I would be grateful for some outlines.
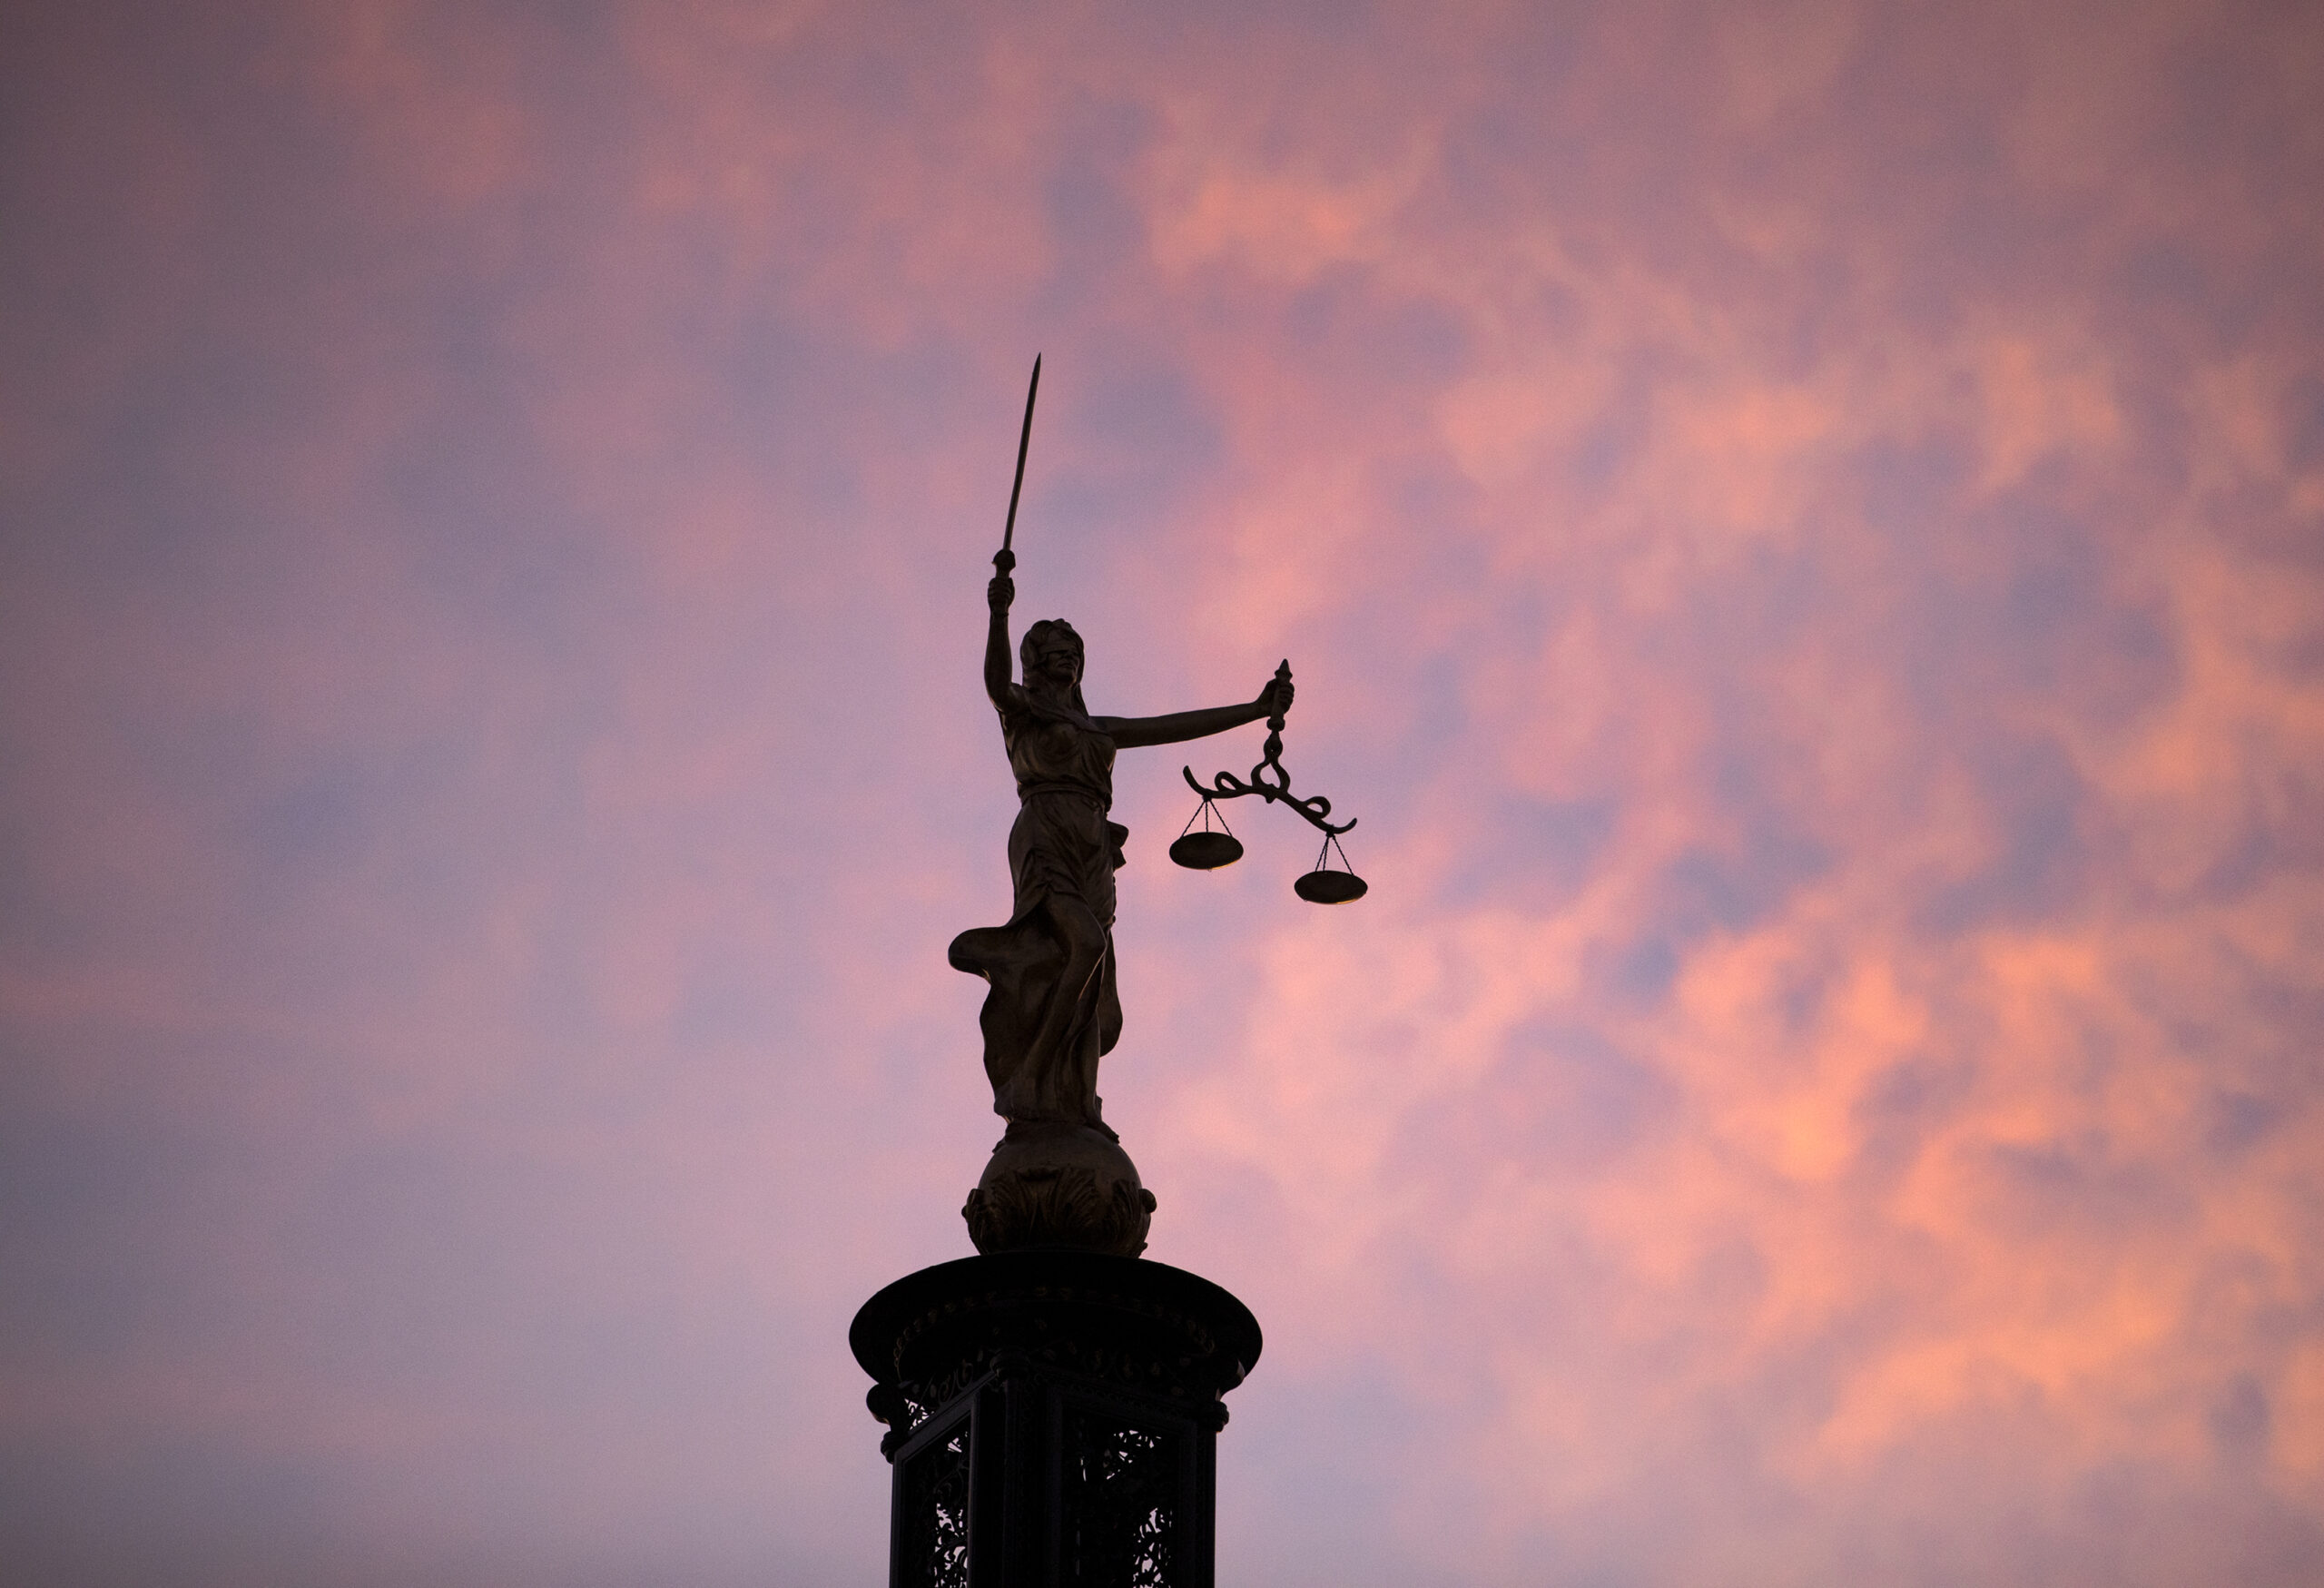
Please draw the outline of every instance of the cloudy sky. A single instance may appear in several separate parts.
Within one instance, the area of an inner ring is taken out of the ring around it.
[[[1310,832],[1280,812],[1233,810],[1249,856],[1208,876],[1164,859],[1193,802],[1167,748],[1119,764],[1125,1036],[1100,1084],[1159,1205],[1150,1253],[1235,1289],[1269,1339],[1221,1442],[1221,1583],[1262,1585],[2289,1584],[2324,1577],[2324,12],[2302,4],[961,4],[104,5],[15,5],[0,26],[0,1565],[41,1588],[814,1588],[881,1581],[887,1477],[844,1327],[881,1284],[970,1249],[957,1210],[997,1132],[952,933],[1006,917],[1011,787],[977,669],[1027,366],[1048,359],[1019,535],[1020,618],[1066,615],[1088,636],[1092,708],[1131,714],[1246,699],[1290,656],[1294,784],[1334,798],[1371,896],[1333,911],[1295,898]],[[1256,759],[1250,729],[1191,748],[1201,774]]]

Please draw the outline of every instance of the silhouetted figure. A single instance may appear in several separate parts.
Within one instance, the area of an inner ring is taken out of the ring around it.
[[[1004,926],[964,932],[952,942],[949,958],[955,968],[984,977],[991,986],[981,1013],[986,1068],[998,1113],[1017,1125],[1052,1124],[1094,1128],[1110,1139],[1096,1089],[1098,1060],[1118,1041],[1122,1021],[1111,936],[1116,909],[1114,871],[1122,865],[1127,829],[1109,820],[1112,767],[1117,749],[1183,742],[1287,712],[1295,691],[1287,677],[1272,678],[1251,703],[1147,717],[1092,716],[1082,699],[1085,647],[1076,631],[1063,620],[1039,621],[1025,631],[1020,648],[1024,682],[1010,677],[1008,616],[1015,590],[1005,572],[989,582],[990,631],[983,671],[1022,804],[1007,846],[1015,887],[1012,916]]]

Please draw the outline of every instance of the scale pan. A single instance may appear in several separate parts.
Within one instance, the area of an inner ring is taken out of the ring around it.
[[[1224,832],[1204,831],[1185,833],[1169,845],[1168,855],[1173,862],[1188,869],[1212,870],[1232,863],[1242,856],[1245,850],[1237,839]]]
[[[1302,875],[1295,883],[1295,891],[1302,899],[1314,902],[1330,904],[1354,901],[1367,893],[1367,884],[1352,872],[1334,870],[1316,870]]]

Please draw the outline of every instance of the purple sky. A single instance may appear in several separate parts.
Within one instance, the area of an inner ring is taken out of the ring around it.
[[[2324,1577],[2324,13],[2312,5],[635,5],[213,4],[18,5],[0,25],[0,1577],[45,1588],[819,1588],[881,1579],[887,1478],[844,1327],[881,1283],[970,1249],[957,1210],[997,1132],[952,933],[1005,917],[1011,790],[977,665],[1027,365],[1048,357],[1019,534],[1019,618],[1068,616],[1088,638],[1092,709],[1133,714],[1249,698],[1286,654],[1301,682],[1285,754],[1298,787],[1334,797],[1372,896],[1335,911],[1294,898],[1310,833],[1279,812],[1232,810],[1249,857],[1211,876],[1166,863],[1191,804],[1169,749],[1123,756],[1122,1040],[1100,1088],[1159,1205],[1150,1253],[1235,1289],[1269,1334],[1221,1444],[1220,1580],[1233,1588],[2309,1584]],[[1256,758],[1250,730],[1191,748],[1202,774]]]

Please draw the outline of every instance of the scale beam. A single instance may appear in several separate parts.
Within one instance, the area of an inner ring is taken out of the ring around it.
[[[1256,794],[1272,803],[1282,803],[1331,838],[1352,829],[1357,819],[1337,824],[1330,823],[1331,800],[1322,795],[1302,797],[1290,794],[1288,773],[1280,761],[1285,717],[1278,713],[1268,718],[1269,732],[1260,762],[1255,764],[1247,783],[1223,770],[1216,774],[1214,786],[1206,787],[1194,776],[1189,764],[1182,770],[1190,786],[1206,801],[1225,800]],[[1287,682],[1291,675],[1286,659],[1278,668],[1276,679]],[[1274,771],[1273,782],[1266,777],[1269,767]]]

